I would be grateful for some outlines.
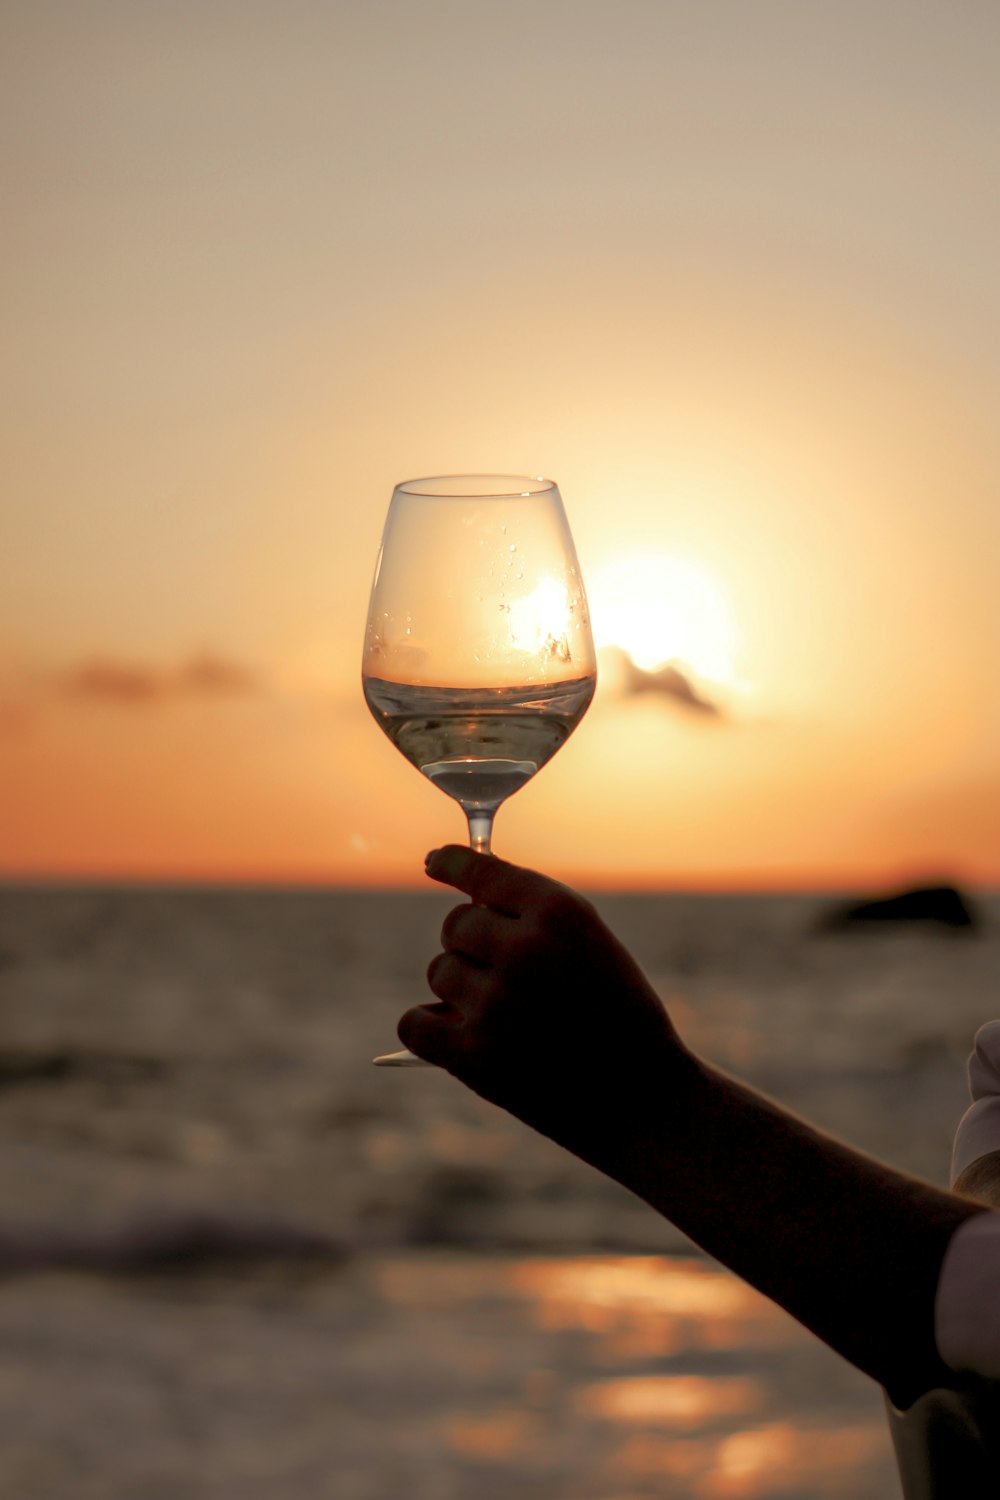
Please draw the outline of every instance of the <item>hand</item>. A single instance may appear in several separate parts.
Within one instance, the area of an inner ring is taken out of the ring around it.
[[[427,981],[440,1002],[417,1006],[401,1017],[399,1039],[415,1053],[444,1068],[482,1095],[593,1161],[589,1140],[609,1142],[640,1102],[647,1085],[661,1095],[672,1063],[685,1054],[662,1004],[633,959],[610,932],[588,900],[550,878],[456,845],[429,854],[427,875],[468,895],[472,902],[452,909],[441,928],[442,951],[430,963]]]
[[[638,968],[583,897],[541,875],[454,845],[428,856],[427,874],[472,898],[449,913],[427,977],[438,1000],[405,1013],[398,1028],[403,1043],[637,1193],[712,1255],[778,1304],[886,1388],[899,1408],[954,1378],[936,1348],[932,1312],[944,1254],[956,1229],[981,1206],[898,1172],[827,1135],[695,1056],[681,1044],[661,1003]]]

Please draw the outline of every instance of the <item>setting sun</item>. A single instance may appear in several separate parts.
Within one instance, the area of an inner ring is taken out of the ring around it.
[[[493,686],[515,660],[527,680],[574,680],[584,625],[582,578],[600,662],[594,705],[559,757],[504,807],[500,851],[568,879],[604,886],[817,886],[947,876],[1000,882],[997,554],[1000,547],[997,318],[995,153],[1000,99],[993,77],[1000,11],[968,7],[958,29],[942,6],[908,8],[903,47],[893,8],[822,7],[822,22],[799,25],[796,6],[580,5],[568,36],[560,7],[398,6],[305,6],[296,24],[267,2],[230,26],[191,6],[62,7],[5,5],[8,112],[19,165],[8,183],[6,400],[0,406],[6,496],[0,511],[0,873],[6,878],[312,881],[364,887],[421,885],[421,855],[463,826],[428,779],[416,776],[371,719],[359,683],[363,648],[379,646],[385,681],[420,674],[416,617],[367,641],[366,614],[387,506],[403,476],[546,474],[560,486],[580,568],[542,564],[527,537],[492,537],[490,606],[459,619],[455,592],[426,577],[418,612],[467,656],[447,687]],[[434,558],[457,555],[444,530]]]
[[[681,663],[699,677],[718,684],[732,683],[737,633],[730,605],[721,587],[706,569],[686,558],[664,554],[625,556],[598,567],[588,581],[588,594],[597,648],[616,646],[625,651],[637,666],[649,672],[669,662]]]

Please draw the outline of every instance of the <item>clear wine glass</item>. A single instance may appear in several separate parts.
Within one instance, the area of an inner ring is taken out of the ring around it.
[[[596,661],[582,576],[558,487],[549,479],[488,475],[423,478],[397,484],[389,507],[371,593],[362,666],[364,697],[376,721],[399,751],[439,789],[459,803],[467,817],[471,848],[489,854],[494,816],[501,803],[527,783],[567,740],[589,707],[596,685]],[[421,1062],[406,1050],[375,1058],[377,1065],[408,1066]]]

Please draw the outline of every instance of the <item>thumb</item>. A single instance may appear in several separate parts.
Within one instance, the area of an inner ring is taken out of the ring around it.
[[[397,1028],[397,1034],[401,1043],[417,1056],[438,1066],[446,1066],[446,1059],[453,1049],[456,1023],[459,1019],[452,1007],[443,1002],[417,1005],[406,1011],[400,1019]]]

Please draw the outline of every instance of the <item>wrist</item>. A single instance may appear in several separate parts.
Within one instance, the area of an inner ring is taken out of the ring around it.
[[[647,1199],[654,1174],[660,1177],[674,1150],[683,1150],[688,1121],[705,1086],[702,1062],[679,1040],[667,1018],[662,1035],[646,1039],[646,1045],[620,1057],[611,1056],[589,1077],[577,1077],[574,1087],[559,1091],[560,1104],[535,1126],[572,1152]],[[567,1097],[573,1099],[570,1109],[562,1106]]]

